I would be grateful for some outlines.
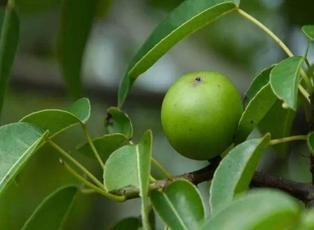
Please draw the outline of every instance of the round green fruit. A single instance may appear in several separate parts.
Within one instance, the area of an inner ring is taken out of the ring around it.
[[[221,153],[231,144],[243,109],[240,94],[232,83],[222,74],[215,72],[195,72],[183,76],[176,81],[170,88],[166,94],[162,104],[161,113],[161,121],[164,132],[173,148],[183,155],[189,158],[199,160],[208,160]]]

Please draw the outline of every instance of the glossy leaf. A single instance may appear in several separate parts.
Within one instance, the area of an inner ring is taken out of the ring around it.
[[[304,60],[303,57],[295,56],[286,59],[282,61],[277,65],[273,68],[270,74],[270,83],[273,91],[277,97],[285,103],[288,107],[295,111],[297,110],[298,88],[300,71]]]
[[[22,230],[40,230],[44,228],[46,230],[52,230],[61,229],[64,222],[68,214],[73,202],[75,196],[78,190],[77,188],[73,186],[68,187],[60,188],[45,198],[42,202],[36,209],[26,222],[22,228]]]
[[[109,107],[111,108],[107,109],[107,115],[106,122],[105,126],[109,134],[110,133],[119,133],[123,134],[129,138],[131,138],[133,135],[133,126],[131,121],[128,115],[122,111],[118,108],[114,107]]]
[[[0,15],[3,15],[3,19],[0,27],[1,28],[0,35],[0,112],[1,112],[3,104],[6,89],[10,75],[11,69],[14,62],[15,57],[19,41],[19,19],[17,14],[15,8],[11,6],[7,6],[4,10],[1,6],[0,9]]]
[[[306,25],[302,27],[302,30],[303,32],[309,40],[313,42],[314,40],[314,25]]]
[[[246,101],[251,101],[256,95],[265,85],[269,83],[270,73],[274,66],[272,66],[262,70],[253,80],[251,83],[251,84],[245,95]]]
[[[144,72],[158,60],[164,54],[177,43],[188,35],[189,35],[225,14],[230,12],[236,9],[238,1],[214,0],[186,0],[174,10],[170,14],[151,34],[142,47],[137,53],[131,62],[125,75],[120,85],[118,96],[118,103],[120,108],[125,100],[135,79],[142,73]]]
[[[236,229],[246,230],[257,229],[289,229],[294,226],[298,221],[300,212],[300,208],[298,203],[295,199],[280,191],[265,189],[254,190],[245,195],[240,197],[235,200],[228,206],[207,220],[202,229],[213,229],[217,230]]]
[[[210,190],[210,207],[213,214],[230,204],[236,195],[243,192],[248,189],[249,184],[255,172],[258,163],[264,149],[268,144],[270,140],[270,135],[266,135],[262,138],[248,140],[238,145],[229,152],[227,156],[223,158],[215,172],[211,183]]]
[[[108,134],[94,139],[93,142],[100,156],[104,162],[107,160],[111,153],[124,145],[128,143],[128,139],[123,135],[118,133],[114,134]],[[86,155],[94,158],[95,157],[89,144],[87,143],[86,143],[78,147],[78,151]]]
[[[85,48],[93,23],[96,13],[96,9],[98,4],[98,0],[64,0],[63,2],[61,20],[61,27],[59,32],[58,45],[59,60],[63,75],[67,88],[69,92],[74,98],[78,98],[81,94],[81,78],[82,60]]]
[[[296,113],[292,110],[290,109],[286,109],[282,108],[282,102],[278,100],[277,100],[273,106],[263,119],[258,125],[259,129],[263,134],[270,133],[273,139],[285,137],[290,135],[291,130],[294,118]],[[277,145],[271,147],[280,155],[278,156],[284,157],[286,154],[288,150],[288,143],[285,143]]]
[[[151,193],[151,199],[153,206],[156,211],[167,225],[172,229],[181,230],[196,229],[200,229],[200,227],[203,223],[205,216],[204,211],[204,207],[202,202],[200,193],[194,185],[187,181],[183,180],[178,180],[169,185],[164,191],[160,191],[156,190]]]
[[[9,183],[15,179],[15,178],[43,141],[43,139],[46,134],[41,130],[27,123],[18,122],[10,124],[0,127],[0,193],[4,191]]]
[[[314,228],[314,209],[309,209],[307,210],[303,213],[301,218],[301,222],[297,229],[300,230],[313,230]]]
[[[314,132],[312,132],[308,134],[307,141],[308,147],[310,151],[312,154],[313,156],[314,154]]]
[[[37,111],[23,117],[20,121],[31,123],[44,130],[49,130],[50,136],[54,136],[60,133],[76,124],[80,123],[85,124],[88,120],[90,116],[90,111],[91,109],[89,100],[86,98],[81,98],[75,102],[72,106],[67,109],[61,110],[63,109],[48,109]]]
[[[121,220],[112,227],[111,230],[137,230],[141,228],[141,222],[139,218],[134,217],[130,217]]]
[[[249,103],[242,114],[239,122],[238,129],[236,135],[236,140],[238,143],[246,139],[248,136],[259,123],[265,116],[275,103],[277,99],[272,90],[269,84],[267,84],[261,89]]]
[[[137,156],[138,176],[140,192],[141,202],[141,211],[142,221],[144,229],[150,229],[149,222],[149,200],[148,196],[149,188],[149,182],[150,178],[149,178],[151,170],[151,164],[150,164],[152,156],[152,133],[149,129],[144,135],[142,139],[137,146]]]

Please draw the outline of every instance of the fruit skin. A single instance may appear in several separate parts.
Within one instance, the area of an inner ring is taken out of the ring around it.
[[[221,74],[216,72],[195,72],[183,76],[176,81],[170,88],[166,94],[163,101],[161,111],[161,121],[164,132],[173,148],[186,157],[197,160],[208,160],[220,154],[231,144],[241,115],[243,110],[241,97],[238,91],[228,78]]]

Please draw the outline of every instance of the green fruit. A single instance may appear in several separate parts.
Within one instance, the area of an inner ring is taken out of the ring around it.
[[[176,81],[170,88],[166,94],[162,104],[161,113],[161,121],[164,132],[173,148],[183,155],[189,158],[199,160],[207,160],[222,153],[233,141],[233,137],[237,127],[243,109],[240,94],[232,83],[222,74],[215,72],[198,72],[185,75]]]

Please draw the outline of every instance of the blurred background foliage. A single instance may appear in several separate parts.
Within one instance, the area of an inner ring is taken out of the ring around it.
[[[206,70],[214,70],[227,74],[243,94],[257,71],[279,60],[285,56],[277,46],[258,29],[246,22],[235,13],[221,19],[180,43],[169,52],[138,80],[125,106],[125,110],[134,121],[135,132],[137,139],[146,129],[151,128],[154,133],[154,156],[175,174],[197,169],[207,163],[189,160],[177,155],[167,142],[162,132],[160,122],[160,108],[163,95],[171,83],[179,76],[189,71]],[[92,119],[89,126],[94,136],[103,134],[103,124],[106,108],[116,103],[117,87],[130,59],[154,28],[181,0],[99,0],[96,18],[86,46],[82,64],[83,94],[91,99],[93,108]],[[62,76],[57,60],[57,41],[59,28],[62,0],[16,0],[21,21],[21,33],[19,49],[13,69],[13,74],[5,101],[3,112],[2,124],[16,121],[31,111],[47,108],[65,107],[71,101],[66,93]],[[60,185],[68,183],[76,183],[58,162],[58,156],[51,148],[43,147],[16,179],[0,202],[0,229],[18,229],[43,197]],[[303,55],[307,42],[299,30],[301,25],[314,23],[314,0],[242,0],[241,6],[267,25],[287,43],[295,53]],[[107,229],[115,222],[125,216],[139,216],[139,204],[135,199],[118,205],[97,195],[78,195],[74,207],[66,224],[66,229]],[[305,148],[298,145],[290,150],[289,157],[284,160],[274,160],[270,150],[261,166],[292,179],[309,182],[309,173],[305,169],[308,161]],[[101,176],[94,162],[75,152],[75,145],[84,140],[79,129],[74,129],[58,137],[58,141]],[[302,133],[303,120],[302,113],[297,116],[293,133]],[[312,61],[314,55],[312,51],[309,57]],[[201,185],[202,189],[206,192],[206,185]]]

